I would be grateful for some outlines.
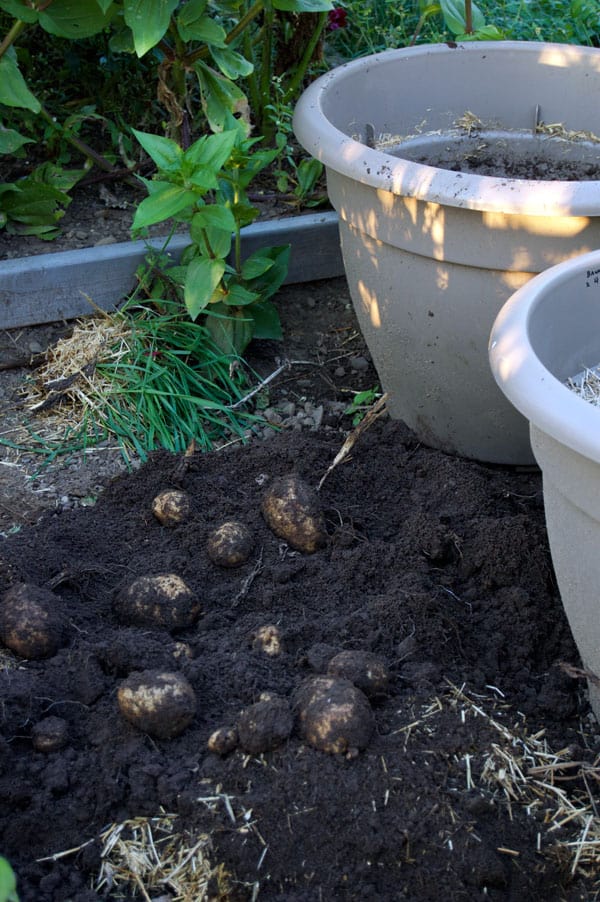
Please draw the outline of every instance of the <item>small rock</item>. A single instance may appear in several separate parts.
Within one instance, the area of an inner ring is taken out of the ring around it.
[[[117,243],[117,239],[114,235],[109,235],[102,238],[95,242],[94,247],[98,247],[110,245]]]
[[[344,367],[340,366],[338,366],[334,371],[334,376],[338,378],[342,378],[346,375],[346,371]]]
[[[358,356],[350,359],[350,366],[354,371],[359,372],[363,372],[367,370],[369,366],[369,364],[366,358],[362,356]]]

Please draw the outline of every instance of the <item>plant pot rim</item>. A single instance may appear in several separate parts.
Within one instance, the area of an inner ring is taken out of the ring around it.
[[[454,54],[468,54],[483,58],[506,56],[509,70],[511,57],[515,54],[530,56],[533,65],[543,65],[564,68],[583,62],[600,74],[600,50],[596,48],[545,42],[490,41],[453,44],[434,44],[390,50],[360,58],[335,68],[312,83],[300,97],[294,113],[293,126],[296,137],[306,150],[330,169],[379,190],[454,207],[483,211],[531,215],[587,216],[596,214],[600,203],[600,180],[577,181],[531,180],[460,173],[406,160],[367,146],[334,126],[324,111],[326,98],[331,106],[344,87],[344,83],[357,77],[366,78],[375,67],[388,67],[393,71],[417,58],[431,58],[431,63]],[[398,90],[403,80],[397,71],[389,80],[392,90]]]
[[[582,398],[571,390],[542,363],[530,339],[530,323],[537,310],[543,306],[551,291],[554,296],[563,284],[568,292],[572,278],[589,270],[600,270],[600,250],[595,250],[558,264],[537,275],[515,293],[504,306],[496,318],[490,334],[489,351],[490,364],[494,378],[508,399],[532,424],[564,445],[593,461],[600,463],[600,409]]]

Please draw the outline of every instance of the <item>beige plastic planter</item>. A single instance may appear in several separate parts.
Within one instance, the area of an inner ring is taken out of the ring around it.
[[[298,101],[293,127],[300,143],[326,166],[330,199],[338,213],[344,265],[357,315],[384,388],[390,393],[390,413],[412,427],[426,444],[466,456],[499,463],[527,463],[532,460],[527,424],[502,395],[488,370],[487,341],[494,318],[508,297],[535,274],[560,261],[600,246],[600,182],[534,181],[464,174],[420,163],[452,147],[468,154],[485,142],[494,149],[507,148],[522,157],[542,152],[560,160],[575,156],[599,163],[600,149],[593,141],[574,141],[535,133],[535,122],[560,123],[565,130],[600,133],[600,50],[539,43],[488,42],[401,49],[363,58],[333,70],[313,83]],[[371,136],[403,136],[383,149],[370,148]],[[482,122],[473,129],[471,113]]]
[[[550,546],[561,598],[585,669],[600,677],[600,409],[587,402],[565,386],[565,380],[600,363],[600,250],[551,268],[531,281],[517,292],[502,309],[491,332],[489,354],[493,375],[506,397],[530,422],[532,448],[543,474],[544,500]],[[591,678],[588,682],[591,702],[596,717],[600,720],[600,686]]]

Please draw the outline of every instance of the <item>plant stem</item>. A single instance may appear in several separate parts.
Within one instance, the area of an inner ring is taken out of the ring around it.
[[[328,12],[320,12],[315,28],[305,49],[302,58],[295,69],[284,95],[284,103],[289,103],[293,101],[301,85],[318,43],[328,18]]]
[[[13,24],[5,36],[0,45],[0,60],[9,48],[12,45],[27,26],[26,22],[17,19]]]
[[[112,173],[116,168],[105,158],[88,145],[70,133],[58,123],[54,119],[42,105],[39,114],[44,119],[57,131],[61,133],[65,140],[72,146],[93,162],[101,169],[107,172]],[[127,183],[139,187],[137,180],[133,177],[124,179]]]
[[[465,0],[465,34],[473,34],[472,9],[472,0]]]

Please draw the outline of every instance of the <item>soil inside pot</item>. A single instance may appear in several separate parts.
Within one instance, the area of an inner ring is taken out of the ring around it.
[[[438,133],[411,137],[399,144],[392,138],[377,146],[394,155],[433,167],[478,175],[515,179],[573,181],[597,180],[600,176],[600,144],[597,139],[570,138],[550,133],[540,134],[475,129],[468,134]]]
[[[580,685],[559,664],[578,661],[556,590],[546,541],[539,474],[464,461],[421,446],[402,424],[382,417],[359,438],[349,458],[330,472],[320,492],[329,538],[328,547],[312,555],[295,552],[268,529],[259,511],[263,494],[275,477],[294,472],[314,487],[333,461],[343,439],[338,432],[287,430],[269,439],[181,461],[161,452],[135,473],[116,478],[92,508],[52,511],[0,544],[0,592],[21,581],[52,589],[66,626],[65,643],[52,658],[28,662],[2,651],[0,742],[0,828],[3,852],[16,867],[22,902],[172,897],[172,884],[158,882],[174,864],[156,865],[166,839],[156,818],[173,815],[167,826],[179,844],[177,862],[196,846],[215,869],[204,894],[197,889],[186,898],[292,900],[555,900],[590,899],[595,868],[571,876],[567,842],[577,840],[593,810],[579,773],[585,761],[592,776],[600,747]],[[348,649],[368,650],[385,660],[392,675],[387,690],[369,701],[376,725],[364,752],[334,756],[309,747],[296,729],[273,751],[217,755],[206,749],[212,731],[235,724],[240,712],[268,691],[290,702],[304,678],[325,672],[334,653]],[[174,740],[152,738],[124,720],[117,710],[116,689],[129,674],[148,669],[176,670],[186,677],[196,693],[197,711],[191,726]],[[198,624],[174,632],[120,621],[112,605],[116,590],[140,576],[176,572],[202,604]],[[249,562],[236,569],[220,569],[206,554],[207,537],[215,526],[231,518],[246,523],[255,538]],[[166,529],[151,514],[152,499],[167,486],[184,489],[193,501],[190,520]],[[65,745],[47,753],[33,746],[50,717],[60,719]],[[574,792],[587,799],[582,815],[559,830],[552,827]],[[143,854],[155,862],[155,880],[143,864]],[[120,840],[109,854],[105,845],[117,829]],[[264,627],[279,643],[263,643]]]

